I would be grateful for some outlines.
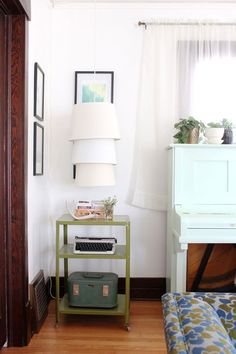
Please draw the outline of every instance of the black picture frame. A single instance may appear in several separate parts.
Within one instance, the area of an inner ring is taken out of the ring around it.
[[[36,122],[34,122],[34,132],[33,137],[34,135],[33,152],[33,174],[34,176],[43,175],[44,169],[44,127],[40,124]]]
[[[94,102],[109,102],[113,103],[114,81],[114,71],[75,71],[75,89],[74,102],[75,104],[79,103]],[[90,87],[93,85],[95,87]]]
[[[45,77],[44,73],[42,69],[37,62],[34,65],[34,116],[38,119],[42,121],[44,120],[44,89]]]

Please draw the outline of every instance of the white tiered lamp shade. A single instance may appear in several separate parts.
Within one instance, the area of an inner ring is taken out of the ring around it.
[[[112,139],[86,139],[82,140],[78,140],[74,141],[72,149],[72,164],[85,163],[101,163],[116,164],[116,160],[115,141]]]
[[[79,163],[80,164],[76,164],[76,177],[75,181],[78,186],[85,187],[110,186],[115,185],[115,180],[114,165],[110,164],[100,164],[93,163],[89,164]]]
[[[78,186],[86,187],[105,186],[110,186],[115,184],[115,170],[114,172],[116,161],[115,140],[120,139],[120,136],[113,103],[100,103],[95,102],[91,103],[74,104],[70,139],[73,143],[72,152],[72,162],[76,167],[76,174],[75,181]]]
[[[89,103],[75,104],[73,108],[72,121],[71,130],[70,141],[85,139],[101,139],[99,138],[108,139],[120,139],[120,135],[117,122],[116,117],[114,106],[112,103],[100,103],[95,102]]]

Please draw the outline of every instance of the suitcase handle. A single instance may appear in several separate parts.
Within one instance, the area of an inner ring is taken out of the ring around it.
[[[91,273],[93,274],[89,273],[83,273],[83,277],[86,278],[102,278],[103,276],[103,274],[101,273]]]

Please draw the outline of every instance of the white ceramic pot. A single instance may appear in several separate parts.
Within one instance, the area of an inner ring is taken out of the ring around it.
[[[223,142],[224,128],[205,128],[205,136],[207,139],[207,143],[212,144],[221,144]]]

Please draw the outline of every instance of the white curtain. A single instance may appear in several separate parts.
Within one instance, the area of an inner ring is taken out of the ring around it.
[[[144,32],[144,36],[139,98],[138,102],[136,136],[134,154],[134,159],[130,189],[130,201],[132,205],[164,212],[167,208],[167,149],[169,144],[173,142],[174,124],[179,118],[185,118],[190,115],[195,116],[197,104],[197,95],[193,85],[196,80],[197,65],[202,59],[226,56],[231,57],[235,55],[236,44],[236,25],[207,24],[203,23],[186,25],[180,23],[172,24],[163,24],[150,25]],[[199,120],[203,117],[194,116]]]

